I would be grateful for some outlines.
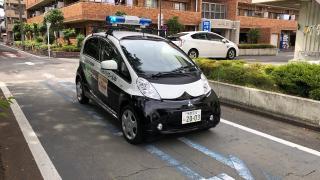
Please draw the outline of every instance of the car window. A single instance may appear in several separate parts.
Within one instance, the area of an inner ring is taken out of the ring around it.
[[[99,39],[97,38],[91,38],[87,40],[85,44],[83,52],[84,54],[89,56],[93,58],[98,61],[99,59]]]
[[[164,72],[171,72],[176,70],[180,68],[190,67],[195,68],[193,61],[189,58],[177,47],[173,43],[161,40],[155,40],[133,39],[130,40],[123,40],[120,42],[123,51],[134,70],[139,74],[152,74]]]
[[[175,34],[167,37],[167,39],[171,40],[172,41],[177,41],[182,40],[179,38],[186,35],[189,33],[177,33],[179,34]]]
[[[118,59],[117,54],[112,47],[107,41],[103,40],[101,40],[101,53],[100,58],[101,56],[101,61],[109,60],[113,60],[118,61]]]
[[[214,34],[208,33],[207,36],[208,40],[215,41],[222,41],[223,38],[219,36]]]
[[[126,80],[129,81],[131,81],[131,77],[128,69],[126,65],[120,55],[110,43],[105,40],[101,40],[101,53],[100,58],[101,56],[101,61],[110,60],[114,60],[117,62],[118,66],[118,70],[116,73]]]
[[[193,39],[206,40],[207,38],[206,39],[206,34],[204,33],[199,33],[195,34],[191,35],[191,36]]]

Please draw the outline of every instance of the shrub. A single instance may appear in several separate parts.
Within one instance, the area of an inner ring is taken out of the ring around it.
[[[42,43],[43,42],[43,38],[38,36],[38,37],[35,38],[35,41],[39,43]]]
[[[307,63],[290,63],[290,64],[277,67],[271,74],[282,92],[294,95],[297,95],[303,97],[309,97],[311,96],[311,92],[312,90],[320,88],[320,65],[311,64]],[[313,94],[313,95],[317,93],[317,91],[316,90]]]
[[[204,74],[211,79],[228,83],[240,85],[244,86],[255,87],[268,90],[276,89],[275,83],[269,74],[266,73],[266,69],[271,67],[265,65],[257,64],[247,64],[243,61],[216,61],[205,59],[196,59],[195,61],[202,70]]]
[[[240,44],[238,45],[239,49],[263,49],[272,48],[276,48],[275,46],[268,44]]]
[[[316,89],[315,89],[311,91],[310,92],[310,98],[316,100],[320,100],[320,88]]]
[[[79,52],[79,48],[74,45],[64,45],[66,46],[62,46],[62,50],[68,52]]]
[[[85,39],[85,36],[82,34],[78,34],[76,37],[77,43],[77,47],[80,48],[81,48],[83,40]]]

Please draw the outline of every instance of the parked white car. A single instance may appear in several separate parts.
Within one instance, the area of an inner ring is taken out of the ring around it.
[[[189,55],[190,58],[204,57],[213,58],[222,58],[233,59],[239,55],[239,50],[237,45],[224,37],[212,32],[198,31],[194,31],[192,32],[182,32],[168,37],[169,41],[170,40],[182,49],[185,53]]]

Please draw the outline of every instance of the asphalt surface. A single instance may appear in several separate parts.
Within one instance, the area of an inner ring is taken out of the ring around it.
[[[260,63],[269,64],[273,64],[277,65],[284,64],[288,63],[290,60],[294,59],[294,52],[290,52],[284,51],[286,52],[281,51],[275,56],[241,56],[237,57],[237,59],[244,60],[250,63]]]
[[[0,81],[5,82],[9,90],[14,96],[62,179],[202,179],[226,179],[230,178],[239,179],[313,179],[318,180],[320,176],[320,157],[312,154],[243,130],[224,122],[220,123],[216,128],[206,131],[152,138],[142,145],[135,146],[127,143],[121,135],[119,122],[93,103],[86,105],[81,105],[76,101],[74,79],[78,62],[74,60],[40,58],[17,52],[0,45]],[[226,120],[312,149],[320,152],[320,133],[274,120],[270,118],[222,105],[222,118]]]

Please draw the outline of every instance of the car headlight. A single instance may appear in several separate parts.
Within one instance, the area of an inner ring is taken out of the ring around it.
[[[201,79],[203,83],[204,94],[206,94],[210,92],[211,90],[211,88],[207,79],[204,74],[201,74]]]
[[[161,98],[157,91],[156,90],[152,85],[150,82],[143,78],[138,78],[137,81],[137,86],[141,93],[145,96],[149,98],[156,99],[156,100],[160,100]]]

